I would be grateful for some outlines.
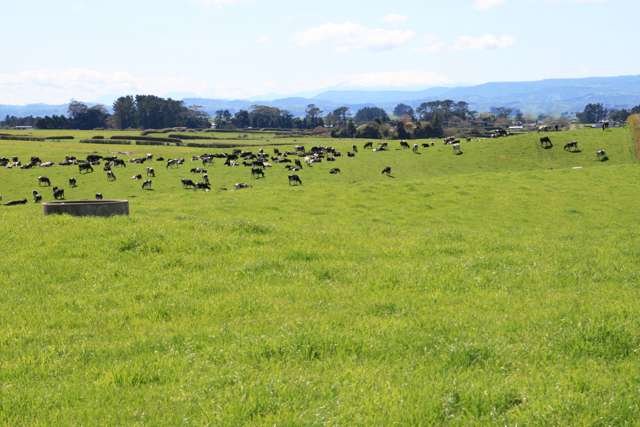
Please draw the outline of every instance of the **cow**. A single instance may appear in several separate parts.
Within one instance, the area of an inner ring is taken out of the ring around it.
[[[147,177],[156,177],[154,168],[148,167],[146,169],[146,173]]]
[[[541,147],[545,149],[549,149],[553,148],[553,145],[551,139],[547,136],[540,138],[540,143]]]
[[[256,179],[263,178],[265,178],[265,174],[263,169],[259,168],[252,168],[251,172],[252,176]]]
[[[248,189],[252,187],[248,184],[244,183],[237,183],[234,185],[234,189],[237,190],[239,190]]]
[[[70,178],[68,181],[70,187],[72,188],[76,188],[77,186],[77,179],[75,178]]]
[[[204,182],[200,182],[196,184],[196,190],[204,190],[205,192],[209,192],[211,189],[211,187],[209,183]]]
[[[53,195],[55,200],[64,200],[64,189],[62,189],[57,187],[53,187],[52,192],[53,190]]]
[[[289,175],[288,178],[288,182],[290,186],[293,185],[293,186],[302,185],[302,181],[300,177],[298,175],[294,174],[295,175]]]
[[[381,173],[382,175],[391,176],[392,170],[393,169],[389,166],[388,166],[384,168]]]
[[[205,174],[201,177],[203,178],[203,182],[208,183],[206,184],[210,184],[210,182],[208,174]]]
[[[79,163],[78,165],[80,174],[87,173],[93,173],[94,171],[93,167],[92,167],[91,163]]]
[[[419,152],[419,146],[418,144],[414,144],[412,149],[413,153],[418,154]]]
[[[38,179],[38,185],[41,186],[45,186],[49,187],[51,186],[51,182],[49,178],[45,176],[39,176]]]
[[[147,180],[143,182],[142,186],[142,190],[152,190],[152,182],[151,180]]]
[[[32,194],[33,194],[34,203],[40,203],[42,200],[42,196],[37,190],[33,190]]]
[[[357,153],[358,152],[358,148],[357,145],[354,144],[352,147],[352,151],[353,153]]]
[[[113,167],[122,167],[126,168],[126,163],[124,160],[116,158],[117,159],[112,160],[111,164],[112,162]]]
[[[604,162],[609,160],[609,158],[605,150],[604,149],[600,149],[596,151],[596,155],[599,161]]]
[[[401,140],[400,143],[401,148],[404,149],[410,149],[410,146],[406,140]]]
[[[452,145],[453,151],[455,155],[462,155],[463,153],[460,143],[455,143],[453,144]]]
[[[363,149],[373,149],[373,142],[367,142],[363,147]]]
[[[337,168],[332,168],[334,169],[331,169],[329,173],[333,175],[336,175],[341,173],[341,169]]]
[[[99,201],[103,200],[103,196],[102,193],[96,193],[95,195],[95,199]]]
[[[347,155],[350,158],[354,158],[356,156],[355,152],[348,152]]]
[[[182,179],[181,181],[184,189],[195,189],[196,187],[196,186],[195,182],[190,179]]]
[[[143,179],[143,178],[142,174],[138,174],[131,177],[131,179],[135,181],[139,181]]]
[[[116,176],[113,171],[109,170],[106,175],[109,182],[113,182],[117,180]]]
[[[564,150],[570,152],[580,152],[578,145],[578,141],[572,141],[564,145]]]

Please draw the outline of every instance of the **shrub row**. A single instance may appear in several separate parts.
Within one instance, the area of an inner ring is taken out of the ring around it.
[[[183,134],[170,134],[169,137],[181,140],[213,140],[218,139],[218,138],[211,136],[188,135]]]
[[[170,145],[170,143],[165,141],[143,140],[136,140],[136,145],[140,145],[157,146],[166,146]]]
[[[50,137],[46,137],[43,139],[48,140],[72,140],[76,138],[73,136],[52,136]]]
[[[146,141],[161,142],[170,143],[178,143],[182,141],[180,139],[170,138],[155,137],[141,136],[112,136],[111,139],[114,140],[118,140],[123,139],[123,140]]]
[[[23,141],[32,141],[41,142],[45,141],[45,138],[35,137],[31,136],[13,135],[0,135],[0,140],[4,140]]]
[[[98,144],[104,144],[123,145],[131,145],[133,141],[127,140],[119,140],[97,139],[86,139],[84,140],[80,140],[81,143]]]

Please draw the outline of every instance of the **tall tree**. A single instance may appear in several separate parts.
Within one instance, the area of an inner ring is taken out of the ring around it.
[[[583,123],[595,123],[599,122],[607,117],[607,109],[602,104],[598,103],[591,103],[586,105],[583,112],[577,114],[578,119]]]
[[[130,95],[118,98],[113,105],[113,122],[115,127],[121,129],[135,128],[138,126],[137,119],[138,114],[134,97]]]
[[[415,115],[415,111],[414,110],[411,106],[406,104],[400,103],[394,109],[393,114],[398,118],[408,117],[412,119],[414,119]]]

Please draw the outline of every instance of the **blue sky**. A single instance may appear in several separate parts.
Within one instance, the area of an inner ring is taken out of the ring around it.
[[[316,2],[285,0],[15,0],[2,5],[2,58],[0,65],[0,103],[65,102],[72,98],[90,101],[106,101],[117,95],[129,93],[152,93],[161,95],[239,98],[278,95],[312,94],[326,88],[414,89],[433,86],[554,78],[640,74],[640,60],[635,51],[640,0],[463,0],[345,1],[327,0]]]

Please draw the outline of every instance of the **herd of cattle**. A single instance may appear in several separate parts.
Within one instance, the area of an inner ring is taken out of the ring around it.
[[[282,151],[276,147],[270,155],[260,148],[257,152],[235,149],[229,153],[204,154],[192,157],[191,162],[199,162],[200,166],[191,168],[190,173],[200,179],[188,178],[181,179],[182,188],[189,190],[211,191],[211,185],[207,169],[212,167],[215,159],[219,159],[227,167],[244,167],[249,168],[254,179],[265,178],[267,169],[281,164],[289,171],[288,182],[290,186],[304,185],[298,173],[305,167],[311,167],[315,164],[323,162],[336,162],[343,154],[334,147],[316,146],[308,150],[303,146],[296,146],[292,151]],[[96,168],[101,168],[109,183],[117,180],[116,169],[126,168],[128,163],[138,165],[146,165],[145,174],[135,174],[130,178],[141,183],[141,190],[152,190],[156,171],[152,163],[162,164],[166,170],[182,168],[186,162],[184,158],[167,159],[150,154],[140,157],[134,157],[127,161],[117,156],[130,154],[120,152],[110,156],[103,156],[96,154],[89,154],[83,160],[69,154],[62,162],[43,161],[38,157],[34,156],[24,163],[17,157],[0,157],[0,167],[14,169],[50,168],[56,166],[76,167],[79,175],[95,173]],[[65,200],[65,190],[58,186],[53,186],[50,178],[44,175],[37,178],[38,190],[33,190],[31,195],[34,203],[43,202],[42,187],[50,187],[54,200]],[[375,147],[373,142],[367,142],[362,149],[377,152],[390,151],[389,142],[380,142]],[[452,146],[454,155],[462,155],[461,142],[454,137],[444,138],[444,144]],[[420,145],[416,144],[411,145],[405,140],[401,140],[399,148],[419,154]],[[570,152],[580,152],[577,140],[564,145],[564,150]],[[540,139],[540,146],[545,149],[554,148],[550,137],[544,137]],[[28,203],[28,198],[4,202],[3,206],[14,206]],[[241,182],[234,185],[235,191],[251,188],[250,184]],[[353,145],[351,150],[345,154],[350,158],[356,157],[359,146]],[[68,178],[68,186],[75,189],[78,185],[78,177]],[[597,156],[600,161],[609,160],[605,150],[598,150]],[[392,178],[392,167],[386,166],[381,173]],[[332,175],[337,175],[342,172],[340,168],[333,168],[328,172]],[[435,143],[422,143],[422,148],[434,147]],[[96,200],[103,200],[103,194],[95,193]]]

